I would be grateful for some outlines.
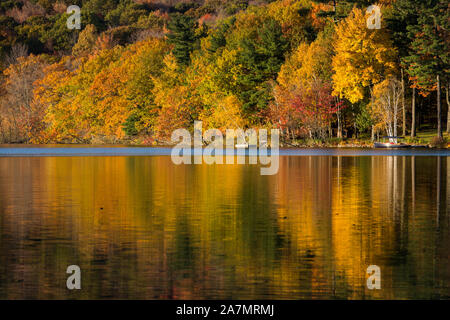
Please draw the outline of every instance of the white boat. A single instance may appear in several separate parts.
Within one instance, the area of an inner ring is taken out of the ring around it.
[[[375,142],[374,145],[375,148],[407,148],[411,146],[406,144],[401,143],[385,142],[387,143],[379,142]]]
[[[411,147],[410,145],[402,143],[398,143],[397,140],[403,138],[389,136],[387,137],[383,137],[383,139],[389,139],[389,141],[387,142],[374,142],[374,147],[377,148],[407,148]]]
[[[247,149],[249,147],[248,144],[236,144],[235,147],[237,149]]]

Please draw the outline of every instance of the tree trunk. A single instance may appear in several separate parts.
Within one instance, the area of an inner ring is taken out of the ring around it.
[[[375,107],[374,106],[374,99],[373,90],[373,86],[370,87],[371,103],[371,108]],[[374,137],[375,139],[374,133],[375,135],[374,125],[372,125],[371,128],[371,141],[374,142]]]
[[[394,113],[393,130],[393,135],[394,137],[398,137],[398,130],[397,117],[397,113],[398,111],[396,107],[394,109]]]
[[[441,111],[441,104],[440,85],[440,78],[438,74],[437,79],[437,127],[438,133],[437,131],[438,137],[442,137],[442,130]]]
[[[403,119],[403,136],[406,136],[406,116],[405,99],[405,89],[404,76],[404,72],[402,67],[401,73],[402,81],[401,79],[402,93],[402,101]]]
[[[397,123],[398,115],[398,103],[395,101],[393,101],[394,112],[393,113],[393,136],[397,138],[395,138],[395,143],[397,143],[398,131],[398,121]],[[395,100],[394,98],[393,100]]]
[[[449,98],[450,82],[448,82],[446,88],[446,100],[448,109],[447,116],[447,133],[450,134],[450,102]]]
[[[342,138],[342,132],[341,121],[341,117],[340,112],[341,112],[338,108],[337,115],[337,126],[338,124],[337,133],[337,138]]]
[[[416,89],[417,88],[413,87],[412,94],[412,114],[411,131],[411,138],[414,138],[416,135],[416,121],[415,116],[416,118],[415,104],[416,100],[415,97],[415,93]]]

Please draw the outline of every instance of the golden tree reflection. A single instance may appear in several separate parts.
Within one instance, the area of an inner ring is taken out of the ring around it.
[[[380,298],[444,298],[450,295],[450,273],[448,269],[450,244],[448,207],[449,201],[449,158],[407,157],[337,157],[281,157],[279,175],[262,177],[258,166],[244,165],[173,165],[169,157],[80,157],[0,158],[0,260],[0,298],[99,298],[194,299],[198,298],[243,299],[274,298],[280,299],[319,298],[375,299]],[[78,264],[82,271],[82,291],[68,291],[65,286],[67,265]],[[368,290],[366,286],[368,265],[379,265],[382,271],[382,290]]]

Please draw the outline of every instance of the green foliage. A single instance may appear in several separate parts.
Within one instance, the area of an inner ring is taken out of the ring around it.
[[[256,38],[242,38],[239,46],[241,49],[238,56],[237,63],[242,66],[243,72],[238,75],[237,83],[242,89],[236,93],[244,103],[244,111],[248,114],[254,113],[266,108],[271,98],[270,86],[269,81],[275,79],[284,60],[284,55],[287,49],[287,42],[282,33],[280,25],[274,19],[267,19],[259,26]]]
[[[361,103],[357,106],[356,110],[357,110],[355,122],[357,128],[360,132],[364,132],[370,129],[373,124],[372,118],[370,113],[366,104]]]
[[[101,32],[107,30],[108,26],[107,25],[103,19],[102,16],[95,12],[90,10],[83,7],[83,9],[81,12],[81,20],[82,24],[81,26],[83,30],[87,25],[94,25],[97,31]]]
[[[233,0],[235,1],[230,1],[226,7],[226,12],[228,15],[232,15],[238,13],[239,11],[247,9],[248,5],[248,1],[246,0]]]
[[[234,21],[232,20],[221,26],[210,38],[210,52],[217,51],[217,58],[212,76],[214,80],[216,89],[227,94],[233,94],[241,100],[244,115],[254,122],[260,122],[260,112],[264,112],[272,98],[272,84],[275,80],[285,58],[285,54],[288,48],[288,42],[284,35],[280,24],[273,18],[267,15],[261,10],[257,10],[247,13],[240,13]]]
[[[52,49],[57,52],[63,51],[64,52],[70,52],[72,48],[76,41],[79,31],[75,29],[76,30],[71,30],[67,28],[67,20],[70,15],[65,13],[63,14],[59,14],[51,18],[50,23],[53,26],[48,30],[44,31],[40,38],[41,42],[46,44]]]
[[[44,17],[35,16],[29,18],[22,24],[18,25],[15,29],[18,36],[17,40],[27,45],[31,53],[39,54],[46,51],[44,38],[46,33],[51,27],[51,22]]]
[[[136,27],[142,29],[158,29],[162,30],[165,24],[165,19],[157,15],[153,12],[152,12],[147,15],[143,15],[139,17],[138,21],[136,23]]]
[[[410,40],[408,36],[408,26],[413,26],[417,25],[419,11],[416,9],[421,6],[421,0],[396,0],[391,9],[386,10],[385,14],[386,16],[385,20],[387,23],[389,29],[392,33],[392,37],[394,44],[400,53],[401,57],[405,57],[408,53],[409,48]]]
[[[361,8],[366,8],[375,2],[371,0],[338,0],[332,1],[334,0],[314,0],[313,2],[320,4],[327,4],[331,6],[335,4],[337,6],[332,10],[328,10],[330,11],[323,10],[319,12],[319,16],[328,17],[332,17],[336,20],[345,19],[351,11],[354,6]]]
[[[120,3],[129,2],[126,0],[89,0],[84,0],[83,5],[82,4],[83,10],[87,10],[102,15],[104,18],[111,11],[115,10]]]
[[[425,90],[432,90],[435,86],[437,74],[442,80],[450,78],[450,44],[449,40],[450,34],[450,12],[448,9],[448,2],[443,0],[427,0],[422,6],[417,18],[417,24],[410,25],[406,28],[409,32],[408,35],[411,42],[409,55],[404,58],[408,66],[408,71],[411,76],[414,77],[419,87]]]
[[[174,7],[176,11],[182,14],[183,14],[190,10],[199,8],[200,6],[200,4],[195,2],[179,2]]]
[[[126,120],[124,124],[123,125],[123,129],[126,135],[129,136],[136,136],[139,132],[137,128],[136,129],[137,124],[140,120],[141,119],[139,115],[135,113],[132,113]]]
[[[169,43],[173,45],[173,53],[176,58],[179,65],[185,67],[189,65],[190,61],[190,54],[194,49],[194,45],[197,38],[194,30],[198,27],[198,23],[191,17],[185,15],[177,14],[173,14],[167,28],[171,31],[167,36]]]
[[[209,46],[207,50],[211,53],[215,53],[221,48],[225,47],[227,42],[226,37],[229,31],[232,27],[236,20],[236,19],[237,18],[233,17],[223,21],[211,34],[209,38]]]
[[[112,26],[132,25],[138,21],[139,17],[146,14],[146,10],[141,6],[137,4],[131,0],[122,0],[113,10],[109,11],[105,17],[105,21]]]

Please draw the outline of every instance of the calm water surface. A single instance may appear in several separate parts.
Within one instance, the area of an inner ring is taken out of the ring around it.
[[[411,298],[450,299],[450,156],[402,155],[398,156],[362,155],[281,156],[279,174],[261,177],[258,165],[173,165],[169,156],[6,156],[4,148],[0,157],[0,299],[34,298],[67,299],[101,298],[176,299],[292,299],[310,298],[331,299],[406,299]],[[82,290],[66,290],[66,267],[74,264],[80,266],[82,273]],[[381,269],[381,290],[368,290],[366,286],[368,265],[378,265]]]

